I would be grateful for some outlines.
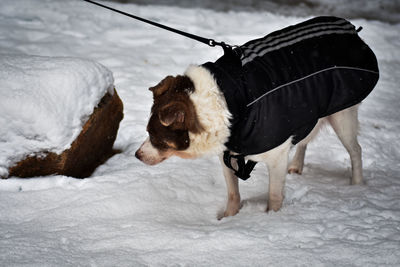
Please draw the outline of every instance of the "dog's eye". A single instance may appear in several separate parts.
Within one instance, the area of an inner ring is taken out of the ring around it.
[[[169,147],[167,142],[161,141],[163,142],[161,142],[158,144],[158,148],[162,150],[166,150],[170,148],[171,147]]]
[[[158,149],[162,150],[166,150],[170,147],[167,141],[161,140],[156,140],[158,139],[153,137],[155,136],[149,135],[150,141],[153,146]]]

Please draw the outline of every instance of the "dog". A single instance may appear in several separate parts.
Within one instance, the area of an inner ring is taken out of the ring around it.
[[[302,174],[307,145],[318,132],[322,124],[329,123],[350,155],[352,170],[351,184],[363,184],[361,148],[357,140],[358,130],[358,105],[372,90],[378,81],[379,73],[376,57],[370,48],[361,40],[355,27],[345,19],[333,17],[318,17],[277,31],[233,49],[229,47],[224,48],[224,55],[215,62],[189,66],[184,75],[168,76],[151,89],[154,101],[147,129],[149,136],[136,152],[135,156],[145,164],[155,165],[173,156],[190,159],[206,155],[220,155],[223,172],[227,185],[228,199],[223,217],[232,216],[238,213],[240,208],[240,196],[238,184],[238,177],[243,164],[235,157],[239,155],[245,160],[265,163],[269,171],[269,186],[267,211],[278,211],[282,206],[284,195],[284,186],[287,172]],[[289,165],[289,151],[297,143],[297,148],[295,155]]]

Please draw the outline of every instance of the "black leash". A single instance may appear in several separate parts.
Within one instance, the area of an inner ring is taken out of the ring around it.
[[[227,48],[231,48],[231,46],[223,42],[218,42],[212,39],[205,38],[200,36],[189,33],[173,28],[167,26],[162,24],[158,23],[127,13],[99,3],[91,0],[83,0],[85,1],[93,4],[110,10],[129,17],[149,24],[184,36],[195,40],[208,45],[212,47],[219,46],[220,46],[225,49]]]
[[[118,13],[151,25],[167,30],[200,42],[208,45],[212,47],[219,46],[223,48],[225,53],[232,53],[232,46],[227,44],[223,42],[218,42],[212,39],[205,38],[200,36],[189,33],[158,23],[127,13],[99,3],[91,0],[83,0],[90,3]],[[226,166],[234,171],[236,176],[246,181],[250,176],[250,174],[254,168],[257,163],[248,159],[247,164],[245,161],[244,155],[231,155],[229,151],[225,151],[223,156],[224,162]],[[231,160],[232,158],[236,160],[238,166],[237,170],[232,167]]]

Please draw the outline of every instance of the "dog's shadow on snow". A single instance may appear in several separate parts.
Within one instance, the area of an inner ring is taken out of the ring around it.
[[[251,213],[262,212],[266,213],[267,211],[268,201],[268,197],[267,193],[259,195],[244,199],[241,202],[240,211],[243,212],[247,212]]]
[[[296,181],[296,179],[300,179],[307,180],[311,182],[316,182],[316,184],[328,184],[328,183],[332,185],[337,184],[344,185],[350,183],[351,175],[351,166],[343,166],[343,164],[336,166],[327,167],[327,165],[321,164],[314,164],[306,164],[303,172],[301,175],[297,174],[292,174],[288,175],[288,180],[292,181]]]
[[[351,167],[332,166],[328,169],[326,165],[309,163],[304,166],[303,174],[288,174],[286,183],[288,187],[287,190],[289,191],[294,189],[299,191],[299,187],[304,189],[303,195],[311,189],[313,185],[317,187],[322,185],[337,186],[346,186],[350,185],[351,173]],[[245,198],[241,200],[239,213],[243,213],[266,212],[268,204],[268,194],[266,189],[265,193]],[[223,218],[225,207],[218,211],[217,217],[219,220]],[[288,195],[284,198],[288,199]],[[294,187],[290,186],[294,184]]]

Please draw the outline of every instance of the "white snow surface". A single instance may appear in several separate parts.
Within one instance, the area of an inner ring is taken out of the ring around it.
[[[188,8],[207,8],[222,11],[267,11],[286,16],[306,16],[318,14],[319,15],[326,15],[344,17],[349,19],[366,18],[373,20],[378,20],[391,23],[400,23],[400,0],[350,0],[352,1],[344,0],[279,0],[226,0],[222,1],[208,0],[194,0],[190,1],[184,0],[110,0],[116,2],[133,3],[145,5],[175,5]]]
[[[0,54],[0,79],[1,83],[0,94],[0,176],[6,177],[8,168],[28,155],[46,152],[60,153],[68,148],[81,131],[84,124],[107,91],[113,94],[113,77],[111,72],[103,66],[90,60],[67,57],[54,57]]]
[[[188,160],[174,158],[154,167],[146,166],[134,157],[134,153],[146,136],[146,126],[153,98],[147,88],[156,84],[166,75],[183,73],[189,64],[216,60],[222,51],[134,21],[82,1],[30,0],[2,0],[0,11],[0,50],[2,54],[25,54],[56,57],[83,57],[100,62],[113,72],[116,88],[124,104],[124,116],[114,148],[122,151],[96,170],[91,178],[81,180],[63,176],[38,177],[31,179],[12,178],[0,181],[0,266],[400,266],[400,137],[400,89],[400,25],[364,19],[351,20],[357,26],[364,26],[360,35],[376,53],[382,75],[375,89],[361,105],[359,114],[361,127],[359,140],[363,148],[364,186],[349,186],[350,164],[348,154],[329,127],[308,148],[303,175],[288,175],[285,190],[286,197],[281,211],[266,213],[268,178],[266,169],[260,163],[249,181],[240,182],[243,207],[236,216],[217,220],[217,215],[223,211],[226,203],[226,187],[217,157]],[[239,44],[302,20],[309,17],[287,17],[266,12],[217,12],[211,10],[109,3],[118,8],[197,34],[234,44]]]

